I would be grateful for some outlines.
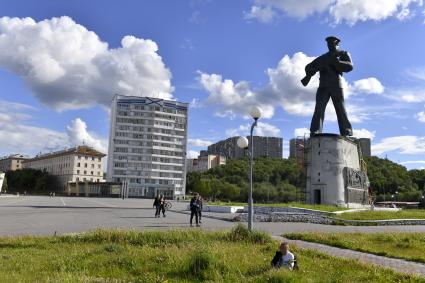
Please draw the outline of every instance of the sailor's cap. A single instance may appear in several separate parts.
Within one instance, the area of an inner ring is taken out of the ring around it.
[[[338,37],[334,36],[329,36],[325,38],[326,42],[335,42],[335,40],[337,44],[341,41]]]

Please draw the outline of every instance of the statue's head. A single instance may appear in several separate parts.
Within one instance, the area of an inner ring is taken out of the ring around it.
[[[330,36],[325,39],[326,40],[329,51],[334,51],[338,50],[339,47],[340,39],[334,36]]]

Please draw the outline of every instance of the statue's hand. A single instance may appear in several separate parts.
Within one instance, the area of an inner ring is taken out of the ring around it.
[[[301,82],[303,86],[307,86],[311,78],[311,76],[305,76],[302,80],[301,78]]]

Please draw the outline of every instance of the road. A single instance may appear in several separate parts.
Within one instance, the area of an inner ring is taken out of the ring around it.
[[[141,199],[128,199],[69,197],[19,196],[21,197],[0,197],[0,235],[48,235],[87,231],[99,228],[117,228],[142,230],[149,229],[162,229],[189,228],[189,215],[184,213],[187,203],[173,202],[173,211],[167,211],[166,217],[154,218],[153,200]],[[266,231],[274,235],[280,235],[284,233],[307,231],[328,232],[379,232],[402,231],[425,232],[425,226],[336,226],[305,223],[254,223],[254,228]],[[207,217],[203,217],[202,229],[212,230],[223,229],[228,229],[236,224],[232,222]]]

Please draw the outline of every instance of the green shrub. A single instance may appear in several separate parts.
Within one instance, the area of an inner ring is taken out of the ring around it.
[[[208,251],[204,250],[195,250],[194,253],[189,256],[188,271],[189,274],[202,280],[208,278],[208,274],[213,265],[215,261],[215,259]]]
[[[270,243],[272,240],[269,234],[266,233],[262,231],[255,230],[249,231],[249,229],[243,224],[239,223],[229,232],[228,236],[230,241],[245,241],[253,243],[261,244]]]

